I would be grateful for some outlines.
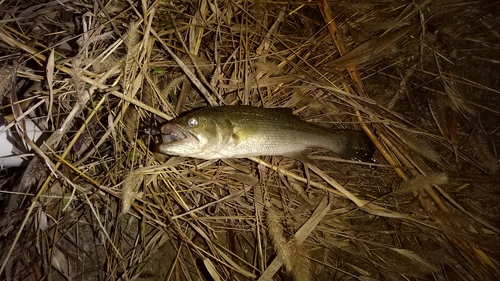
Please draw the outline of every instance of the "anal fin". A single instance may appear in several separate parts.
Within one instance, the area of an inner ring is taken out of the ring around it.
[[[310,157],[306,150],[302,150],[304,151],[293,152],[285,154],[282,155],[285,156],[293,158],[302,161],[302,162],[311,164],[316,165],[316,161]]]

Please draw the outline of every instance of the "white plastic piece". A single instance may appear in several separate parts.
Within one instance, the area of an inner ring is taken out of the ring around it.
[[[15,151],[26,151],[29,149],[28,145],[24,143],[25,148],[20,148],[16,149],[12,141],[12,134],[6,126],[3,116],[0,113],[0,168],[13,167],[18,167],[26,163],[26,160],[33,154],[20,154]],[[43,133],[31,120],[25,119],[26,130],[29,137],[34,143],[40,138]]]

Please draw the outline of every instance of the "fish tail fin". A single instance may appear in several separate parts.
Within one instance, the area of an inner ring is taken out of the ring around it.
[[[338,133],[341,133],[343,141],[342,146],[340,150],[336,152],[339,156],[345,159],[349,159],[358,161],[374,163],[376,162],[373,156],[376,149],[374,144],[369,138],[363,131],[349,130],[339,130]]]

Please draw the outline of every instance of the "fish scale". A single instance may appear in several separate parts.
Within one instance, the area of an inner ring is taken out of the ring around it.
[[[238,106],[239,107],[228,107],[226,111],[222,110],[225,116],[229,116],[236,128],[236,134],[238,134],[238,130],[244,130],[246,137],[243,141],[238,144],[238,149],[245,151],[250,155],[260,154],[271,155],[280,155],[301,152],[306,148],[315,147],[321,147],[337,152],[343,147],[345,130],[336,131],[327,129],[302,120],[292,114],[292,110],[287,108],[268,109]]]

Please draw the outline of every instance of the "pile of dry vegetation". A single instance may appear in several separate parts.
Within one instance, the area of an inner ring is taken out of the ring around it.
[[[0,179],[0,280],[494,280],[500,278],[499,200],[500,96],[500,12],[494,1],[427,0],[409,1],[203,1],[94,1],[5,1],[0,1],[0,90],[3,112],[19,150],[33,154],[26,168],[4,170]],[[329,151],[312,149],[313,165],[285,157],[209,160],[173,157],[155,152],[160,139],[151,132],[180,113],[203,106],[245,104],[266,107],[291,107],[300,118],[328,127],[364,130],[377,147],[377,165],[340,160]],[[31,142],[23,121],[30,118],[46,133],[38,143]]]

